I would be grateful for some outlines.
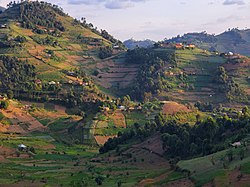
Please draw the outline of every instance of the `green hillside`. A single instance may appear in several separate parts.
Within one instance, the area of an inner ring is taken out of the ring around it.
[[[90,24],[76,20],[63,13],[61,9],[56,6],[53,6],[47,3],[29,2],[24,2],[19,4],[14,5],[6,10],[4,13],[0,14],[1,24],[6,24],[6,28],[2,28],[0,31],[1,39],[1,49],[0,54],[18,57],[20,59],[27,60],[37,68],[37,77],[46,81],[64,81],[69,80],[63,70],[69,71],[81,67],[98,59],[99,47],[118,45],[120,41],[116,40],[105,31],[100,32],[93,28],[92,24]],[[20,37],[23,41],[19,41]]]
[[[0,13],[0,186],[68,186],[72,187],[87,186],[140,186],[219,186],[249,186],[250,176],[249,170],[250,98],[250,58],[238,54],[220,53],[223,51],[237,51],[243,42],[246,48],[244,53],[248,53],[247,34],[243,35],[243,31],[233,30],[223,34],[216,38],[207,34],[189,35],[184,46],[178,47],[179,37],[172,43],[157,43],[151,47],[126,50],[122,43],[104,30],[98,30],[84,19],[76,20],[64,13],[60,7],[45,2],[32,1],[10,2],[7,10]],[[206,50],[210,44],[219,44],[217,47],[221,52]],[[196,46],[188,47],[189,37],[197,41]],[[198,38],[202,38],[204,47],[200,45]],[[240,42],[232,46],[231,40]],[[223,44],[226,48],[221,48]]]
[[[192,43],[193,43],[200,47],[200,48],[212,51],[226,52],[230,52],[238,53],[242,55],[250,56],[249,43],[250,45],[250,30],[248,29],[244,30],[234,29],[229,29],[229,30],[222,33],[218,35],[213,35],[205,33],[207,32],[197,33],[189,33],[185,34],[182,36],[178,36],[171,39],[166,40],[166,41],[171,42]]]
[[[136,64],[140,65],[136,81],[132,91],[130,91],[130,95],[138,99],[151,100],[152,96],[164,101],[165,100],[175,101],[184,103],[209,102],[213,104],[240,103],[245,104],[249,104],[249,67],[250,63],[248,58],[239,55],[229,56],[222,55],[197,48],[193,49],[175,49],[172,47],[157,47],[149,49],[136,49],[127,53],[127,61],[131,64]]]

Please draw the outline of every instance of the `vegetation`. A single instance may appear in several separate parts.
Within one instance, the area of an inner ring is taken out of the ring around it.
[[[104,59],[112,56],[112,48],[107,46],[108,47],[103,47],[99,49],[99,58]]]
[[[99,30],[91,23],[87,23],[86,19],[77,20],[70,17],[57,6],[44,2],[23,1],[19,3],[11,2],[6,11],[0,14],[3,25],[0,32],[0,96],[0,142],[0,185],[33,186],[133,186],[162,185],[184,181],[199,186],[212,182],[216,184],[228,184],[232,181],[224,181],[238,167],[238,182],[249,174],[249,157],[250,112],[247,106],[240,110],[245,105],[249,105],[249,58],[238,55],[219,54],[196,48],[188,49],[184,47],[178,50],[173,43],[169,44],[161,42],[147,49],[137,47],[133,50],[125,51],[122,43],[104,30]],[[215,37],[200,32],[197,37],[208,43],[219,41]],[[233,36],[240,44],[243,40],[236,30],[227,34]],[[182,36],[172,40],[181,41]],[[190,44],[184,41],[184,45]]]
[[[140,69],[137,76],[136,85],[135,85],[133,90],[132,90],[131,94],[135,99],[146,100],[148,96],[149,97],[151,97],[153,93],[154,94],[158,93],[163,90],[167,90],[172,88],[171,84],[166,80],[164,78],[164,74],[161,70],[167,65],[165,64],[171,65],[175,65],[175,57],[174,53],[159,53],[150,49],[138,48],[133,50],[127,52],[126,61],[129,63],[135,63],[141,64]]]

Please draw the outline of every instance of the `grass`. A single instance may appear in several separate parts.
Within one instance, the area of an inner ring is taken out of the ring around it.
[[[182,179],[186,177],[185,173],[176,171],[172,172],[167,176],[167,178],[158,182],[154,183],[154,185],[158,186],[166,184],[172,181],[174,181]]]
[[[144,114],[141,112],[133,111],[135,112],[127,113],[125,114],[125,118],[127,126],[127,127],[131,127],[135,124],[133,123],[137,123],[142,125],[146,123],[147,121],[147,120]]]
[[[241,166],[241,172],[245,174],[250,174],[250,162],[248,162],[244,164]]]
[[[216,177],[224,177],[226,172],[229,171],[233,170],[235,167],[242,166],[242,172],[244,173],[248,173],[250,172],[249,168],[250,158],[250,152],[249,150],[245,151],[245,156],[243,160],[241,160],[239,155],[240,151],[240,148],[235,149],[232,149],[233,153],[233,158],[234,158],[232,162],[227,161],[227,153],[229,149],[215,153],[211,155],[206,156],[193,159],[189,160],[179,161],[178,166],[182,169],[183,169],[187,170],[191,172],[191,176],[196,183],[197,186],[201,186],[209,182]],[[213,159],[215,164],[213,165],[211,160],[213,156]],[[226,168],[223,167],[223,163],[225,164]]]

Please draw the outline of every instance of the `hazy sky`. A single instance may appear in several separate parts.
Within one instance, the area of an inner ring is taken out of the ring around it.
[[[206,31],[209,33],[220,33],[230,28],[234,28],[238,27],[242,29],[250,28],[250,0],[59,0],[47,0],[47,2],[60,5],[64,10],[72,16],[78,18],[85,17],[87,21],[92,23],[99,28],[105,29],[117,38],[123,40],[131,38],[138,39],[147,39],[160,40],[189,32],[197,32]],[[0,0],[0,6],[6,6],[8,0]]]

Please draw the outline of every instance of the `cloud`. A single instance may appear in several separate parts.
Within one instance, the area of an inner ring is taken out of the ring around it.
[[[97,5],[99,4],[104,6],[105,8],[110,9],[123,9],[135,6],[135,3],[144,2],[149,1],[147,0],[68,0],[68,4],[77,5],[83,4],[88,5]]]
[[[223,5],[243,5],[246,3],[242,0],[225,0],[223,3]]]

